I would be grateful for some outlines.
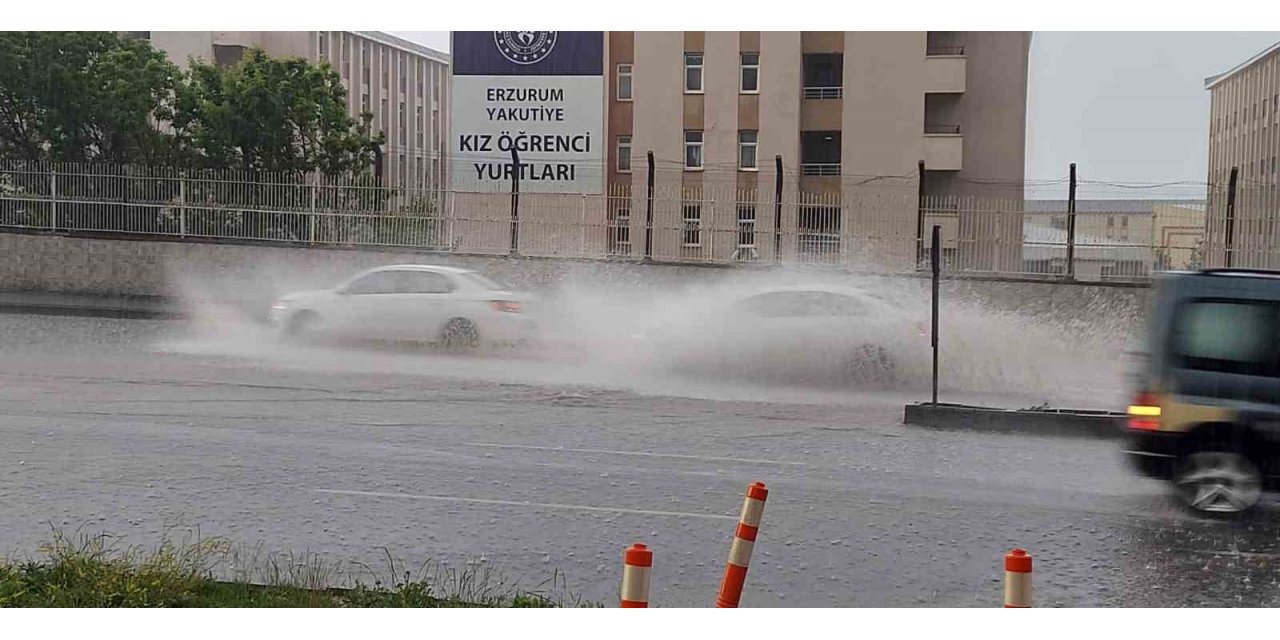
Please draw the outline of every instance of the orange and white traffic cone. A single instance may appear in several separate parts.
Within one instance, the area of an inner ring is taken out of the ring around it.
[[[1021,549],[1014,549],[1005,556],[1005,585],[1004,608],[1032,608],[1032,577],[1033,561],[1031,556]]]
[[[716,608],[738,608],[753,548],[757,535],[768,493],[767,487],[763,483],[757,482],[748,487],[740,518],[731,547],[729,556],[716,604]]]
[[[620,598],[620,608],[647,608],[650,583],[650,575],[652,563],[652,552],[645,544],[637,543],[624,550],[623,558],[624,560]]]

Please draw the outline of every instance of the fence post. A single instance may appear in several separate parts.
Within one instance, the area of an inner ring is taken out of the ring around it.
[[[932,275],[931,342],[932,350],[932,404],[937,405],[938,401],[939,335],[939,291],[941,264],[941,251],[940,247],[941,231],[941,225],[933,225],[932,230],[932,245],[930,251],[930,256]]]
[[[179,175],[179,209],[180,237],[186,237],[186,190],[185,171]]]
[[[514,147],[511,149],[512,157],[512,187],[511,210],[511,225],[509,255],[513,256],[518,255],[519,239],[519,180],[520,168],[518,152]]]
[[[708,202],[710,215],[709,224],[704,226],[708,236],[707,246],[704,258],[714,262],[715,254],[714,250],[716,230],[715,224],[716,220],[716,202],[713,195]],[[701,226],[702,221],[700,218],[699,222]]]
[[[58,225],[58,214],[57,207],[58,203],[57,192],[57,176],[56,165],[51,165],[50,183],[51,191],[51,207],[50,230],[56,232]]]
[[[315,244],[316,239],[318,192],[320,180],[320,172],[313,173],[311,193],[311,211],[309,216],[309,235],[308,239],[310,243]]]
[[[1076,193],[1077,183],[1075,162],[1069,165],[1069,188],[1067,220],[1067,278],[1073,281],[1075,274],[1074,256],[1075,252],[1076,208]]]
[[[1225,219],[1224,266],[1229,269],[1234,267],[1234,248],[1235,212],[1235,205],[1238,182],[1238,167],[1232,167],[1229,177]]]
[[[646,214],[645,243],[643,260],[647,262],[652,260],[653,207],[655,178],[654,173],[654,154],[650,149],[647,153],[647,191]]]
[[[924,182],[925,174],[925,160],[918,160],[918,184],[917,197],[918,201],[917,206],[918,210],[917,215],[917,269],[919,269],[924,259],[924,235],[923,237],[925,222],[925,186]]]
[[[779,264],[782,260],[781,245],[782,223],[783,172],[782,156],[780,154],[775,156],[775,204],[774,261]]]

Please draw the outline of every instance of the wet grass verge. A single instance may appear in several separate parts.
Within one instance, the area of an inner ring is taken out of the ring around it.
[[[352,607],[502,607],[533,608],[598,605],[582,602],[568,591],[563,576],[557,571],[551,579],[527,589],[509,583],[483,560],[458,569],[426,561],[415,574],[406,570],[387,551],[385,566],[377,570],[361,563],[330,563],[317,554],[265,553],[262,547],[239,547],[222,538],[203,538],[191,531],[179,542],[166,538],[153,548],[125,545],[121,538],[107,534],[67,534],[55,529],[34,559],[0,561],[0,607],[266,607],[279,608]]]

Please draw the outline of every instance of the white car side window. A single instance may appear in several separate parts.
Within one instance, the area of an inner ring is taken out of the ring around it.
[[[424,294],[437,294],[450,293],[454,290],[454,286],[447,276],[438,273],[419,271],[401,271],[398,289],[398,293]]]
[[[367,275],[353,282],[345,288],[345,292],[354,295],[387,294],[396,292],[397,281],[395,272],[382,271]]]

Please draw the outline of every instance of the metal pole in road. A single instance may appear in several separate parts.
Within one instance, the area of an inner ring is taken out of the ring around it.
[[[940,245],[941,225],[933,225],[932,230],[930,257],[932,276],[931,345],[932,349],[932,402],[935,406],[938,402],[939,335],[939,288],[941,267],[940,262]]]

